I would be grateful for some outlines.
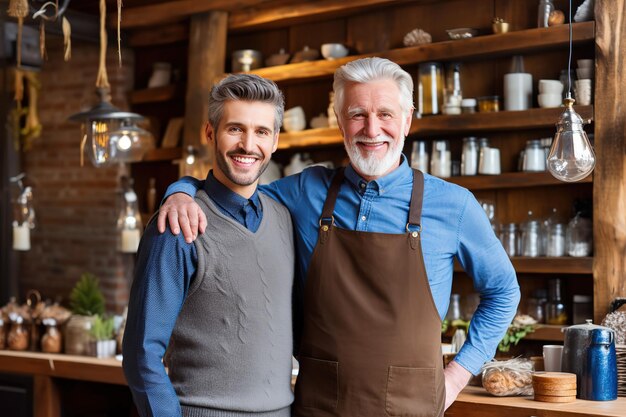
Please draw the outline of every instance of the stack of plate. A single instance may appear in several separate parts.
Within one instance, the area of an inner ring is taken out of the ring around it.
[[[533,380],[534,400],[538,401],[556,403],[564,403],[576,401],[576,375],[572,373],[554,372],[537,372],[533,374]]]
[[[622,397],[626,397],[626,345],[616,345],[617,363],[618,385],[618,396]]]

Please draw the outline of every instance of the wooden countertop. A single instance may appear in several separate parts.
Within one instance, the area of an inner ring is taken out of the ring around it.
[[[591,416],[612,417],[626,417],[626,398],[619,397],[616,401],[593,401],[577,400],[571,403],[560,404],[534,401],[532,397],[496,397],[489,394],[481,387],[467,387],[459,396],[456,401],[445,413],[446,417],[528,417],[532,416],[551,417],[587,417]]]
[[[62,354],[51,354],[35,352],[23,352],[0,350],[0,372],[28,374],[70,379],[126,385],[126,381],[123,373],[121,361],[114,359],[100,359],[93,357]]]

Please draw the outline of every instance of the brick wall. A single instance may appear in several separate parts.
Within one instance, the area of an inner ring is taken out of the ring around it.
[[[127,302],[135,256],[116,252],[116,222],[120,167],[94,168],[86,157],[84,167],[80,167],[80,125],[66,121],[71,114],[90,108],[96,102],[95,89],[99,49],[98,44],[73,42],[71,62],[63,62],[62,39],[48,37],[47,44],[48,58],[40,74],[41,84],[39,112],[44,131],[30,152],[23,155],[24,170],[34,184],[34,205],[37,217],[37,227],[31,235],[32,250],[20,254],[20,275],[18,281],[21,294],[32,288],[38,289],[45,298],[66,300],[72,287],[83,272],[91,272],[100,278],[102,289],[107,301],[107,310],[120,313]],[[119,69],[115,45],[110,45],[107,58],[107,65],[113,105],[128,110],[127,93],[132,88],[133,58],[129,50],[124,50],[123,67]]]

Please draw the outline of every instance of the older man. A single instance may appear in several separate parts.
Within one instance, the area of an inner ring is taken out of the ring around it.
[[[212,89],[209,100],[209,121],[206,131],[208,141],[214,149],[215,163],[196,199],[204,215],[210,219],[210,229],[193,244],[186,243],[180,236],[158,233],[154,222],[149,223],[140,246],[136,271],[131,293],[123,347],[125,374],[141,417],[203,417],[218,416],[241,417],[289,417],[293,394],[291,390],[292,346],[291,299],[295,260],[290,214],[281,204],[257,192],[257,182],[276,148],[284,107],[283,95],[274,83],[253,75],[239,74],[226,77]],[[167,375],[161,359],[166,355]]]
[[[294,416],[366,416],[399,415],[441,416],[468,381],[494,353],[497,345],[514,316],[520,295],[513,267],[495,235],[481,207],[469,191],[432,176],[411,169],[401,152],[412,121],[413,82],[409,74],[392,61],[379,58],[365,58],[348,63],[336,71],[334,80],[335,110],[350,162],[348,167],[336,170],[314,167],[261,188],[263,192],[288,207],[294,221],[299,272],[303,290],[302,333],[298,355],[301,367],[296,388]],[[440,331],[441,320],[448,308],[452,282],[454,257],[458,259],[472,279],[482,299],[470,325],[469,338],[454,360],[444,371],[441,364]],[[205,221],[187,194],[177,193],[160,209],[159,228],[164,231],[167,216],[173,229],[178,229],[178,219],[187,239],[193,239],[198,227],[203,230]],[[183,192],[193,195],[200,184],[191,178],[172,185],[168,194]]]

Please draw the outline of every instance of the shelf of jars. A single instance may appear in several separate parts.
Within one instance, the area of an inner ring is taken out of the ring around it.
[[[464,59],[474,59],[518,54],[530,51],[546,50],[565,46],[568,42],[568,25],[560,25],[547,28],[538,28],[516,31],[503,34],[486,35],[468,39],[438,42],[419,46],[394,49],[374,53],[350,56],[334,60],[322,60],[255,69],[252,73],[278,82],[283,81],[298,81],[332,76],[335,70],[346,63],[359,58],[374,56],[387,58],[401,65],[410,65],[428,61],[450,61]],[[593,42],[595,34],[595,23],[591,22],[573,23],[573,43]]]
[[[544,186],[563,185],[569,184],[558,180],[547,172],[507,172],[497,175],[458,176],[446,178],[446,181],[451,182],[473,191],[482,190],[509,189],[514,188],[523,188]],[[577,183],[593,183],[593,176],[590,175]]]
[[[436,115],[413,120],[409,135],[420,137],[436,134],[456,133],[460,134],[472,131],[483,131],[516,130],[553,127],[562,113],[562,108],[534,108],[529,110],[519,111],[507,111],[453,115]],[[303,148],[313,146],[334,146],[343,144],[343,138],[338,128],[320,128],[304,130],[299,132],[281,133],[278,148],[283,149]],[[593,105],[587,106],[576,106],[576,110],[587,123],[593,121]],[[512,178],[512,182],[517,181]]]
[[[517,273],[534,273],[557,274],[591,274],[593,265],[593,257],[512,257],[511,261]],[[454,269],[455,272],[462,272],[463,268],[455,260]]]

